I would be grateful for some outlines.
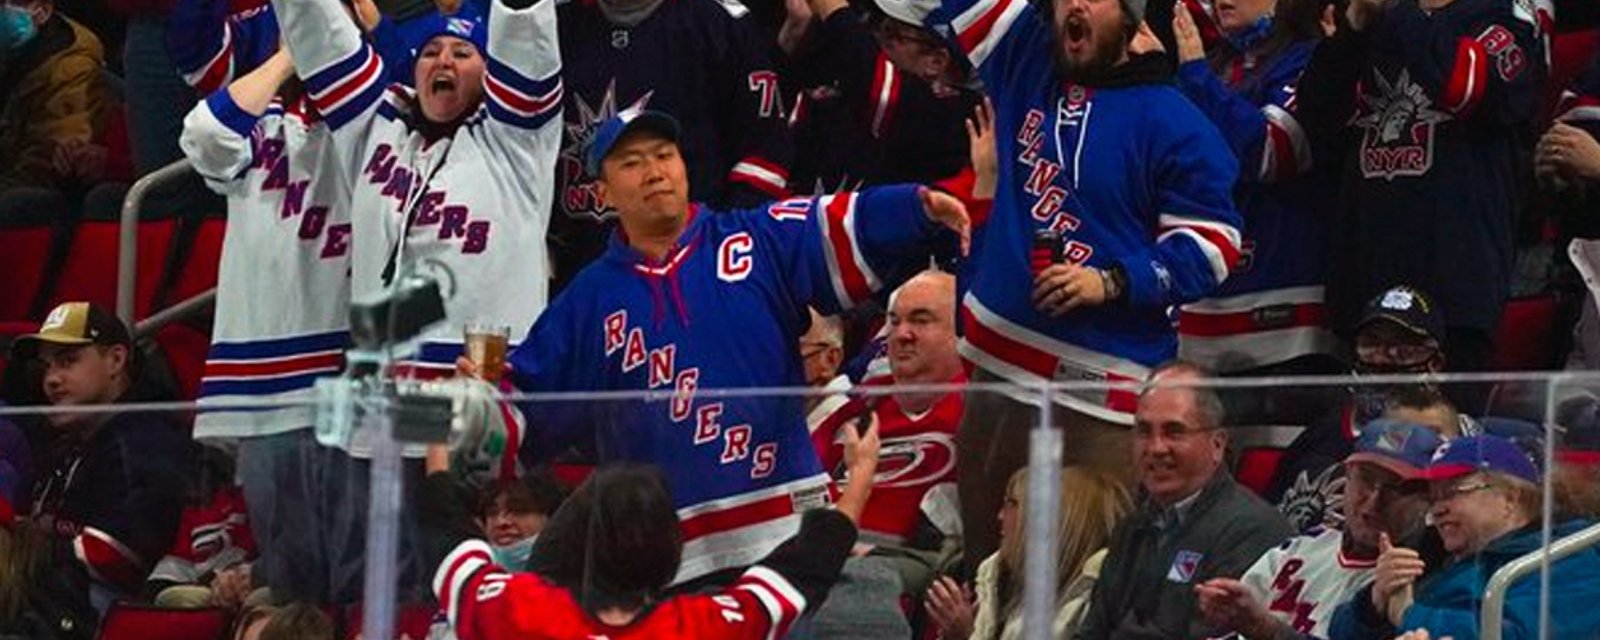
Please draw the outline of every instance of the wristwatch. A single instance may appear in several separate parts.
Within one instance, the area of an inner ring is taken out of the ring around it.
[[[1120,300],[1126,290],[1126,284],[1127,278],[1125,270],[1119,263],[1110,268],[1098,270],[1103,282],[1106,303]]]

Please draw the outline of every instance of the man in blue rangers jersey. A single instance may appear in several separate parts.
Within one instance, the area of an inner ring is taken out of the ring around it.
[[[858,303],[886,284],[878,275],[909,260],[926,260],[928,242],[937,239],[940,223],[959,232],[965,245],[969,223],[965,209],[955,197],[912,185],[885,187],[719,213],[688,201],[689,177],[679,148],[677,122],[661,112],[626,110],[600,127],[589,155],[588,169],[599,178],[597,196],[619,212],[619,226],[602,258],[584,269],[535,323],[523,345],[510,355],[511,379],[520,390],[534,392],[656,390],[673,394],[663,401],[528,403],[530,433],[522,446],[525,456],[543,458],[582,441],[592,441],[602,461],[635,460],[662,466],[676,503],[685,543],[677,583],[752,564],[795,531],[804,509],[826,502],[827,479],[810,444],[802,397],[696,397],[697,389],[804,386],[801,361],[794,344],[809,322],[808,304],[830,314]]]
[[[1214,125],[1168,82],[1172,70],[1148,29],[1140,29],[1144,0],[944,0],[929,22],[945,23],[995,99],[999,184],[970,287],[962,303],[964,355],[977,366],[973,380],[1036,384],[1058,381],[1130,382],[1145,379],[1150,368],[1175,357],[1177,341],[1167,309],[1209,295],[1227,276],[1240,254],[1240,218],[1230,196],[1239,174],[1236,160]],[[961,433],[961,493],[968,558],[981,558],[993,551],[997,538],[994,519],[1007,477],[1027,460],[1026,433],[1040,413],[1025,393],[979,395],[969,401],[968,416]],[[1065,429],[1065,460],[1127,475],[1132,468],[1128,430],[1137,394],[1131,389],[1055,394],[1057,423]],[[1059,262],[1029,260],[1038,238],[1040,253],[1059,252]]]

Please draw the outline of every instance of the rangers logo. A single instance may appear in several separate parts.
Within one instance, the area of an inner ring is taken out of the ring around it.
[[[1169,581],[1182,584],[1191,583],[1198,571],[1198,566],[1204,557],[1203,553],[1190,550],[1180,550],[1175,554],[1173,562],[1166,577]]]
[[[1397,176],[1421,176],[1428,172],[1432,164],[1435,129],[1437,124],[1451,119],[1448,114],[1434,109],[1432,101],[1421,86],[1412,81],[1407,70],[1402,70],[1392,84],[1380,73],[1374,73],[1376,92],[1365,92],[1361,97],[1360,113],[1353,123],[1365,129],[1360,155],[1360,168],[1364,178],[1380,178],[1391,180]]]
[[[614,78],[597,104],[591,106],[582,95],[572,91],[568,95],[572,98],[571,108],[566,110],[564,144],[559,157],[557,190],[560,198],[560,207],[571,218],[593,222],[601,222],[613,216],[614,212],[600,203],[596,193],[595,178],[586,172],[586,156],[599,125],[613,117],[621,110],[646,110],[653,92],[649,91],[621,109],[618,109]]]

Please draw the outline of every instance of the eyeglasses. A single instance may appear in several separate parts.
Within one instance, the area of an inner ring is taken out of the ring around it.
[[[1420,481],[1393,480],[1381,473],[1367,468],[1359,464],[1352,464],[1347,467],[1347,477],[1350,482],[1362,486],[1375,495],[1393,497],[1404,497],[1422,494],[1426,492],[1426,485]]]
[[[1171,441],[1183,441],[1204,433],[1216,431],[1216,428],[1188,428],[1178,423],[1168,423],[1160,425],[1136,424],[1133,429],[1135,437],[1142,441],[1154,440],[1158,435],[1161,439]]]
[[[1473,482],[1465,482],[1445,487],[1430,487],[1429,496],[1431,502],[1445,502],[1460,496],[1487,490],[1495,489],[1496,485],[1482,480]]]
[[[1432,358],[1439,353],[1439,346],[1431,341],[1420,344],[1399,344],[1375,342],[1363,342],[1358,340],[1356,347],[1357,356],[1359,360],[1368,362],[1378,360],[1382,360],[1402,366],[1408,366],[1420,364]]]

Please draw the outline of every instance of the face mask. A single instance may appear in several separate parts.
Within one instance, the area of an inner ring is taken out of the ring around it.
[[[497,565],[512,571],[521,571],[527,568],[531,556],[531,552],[538,537],[538,533],[504,546],[491,545],[493,558]]]
[[[1235,51],[1242,53],[1248,52],[1257,45],[1266,40],[1272,34],[1273,20],[1273,15],[1269,13],[1260,17],[1250,26],[1233,35],[1225,36]]]
[[[7,5],[0,8],[0,51],[10,52],[18,50],[33,40],[37,35],[37,29],[30,11],[25,8]]]

